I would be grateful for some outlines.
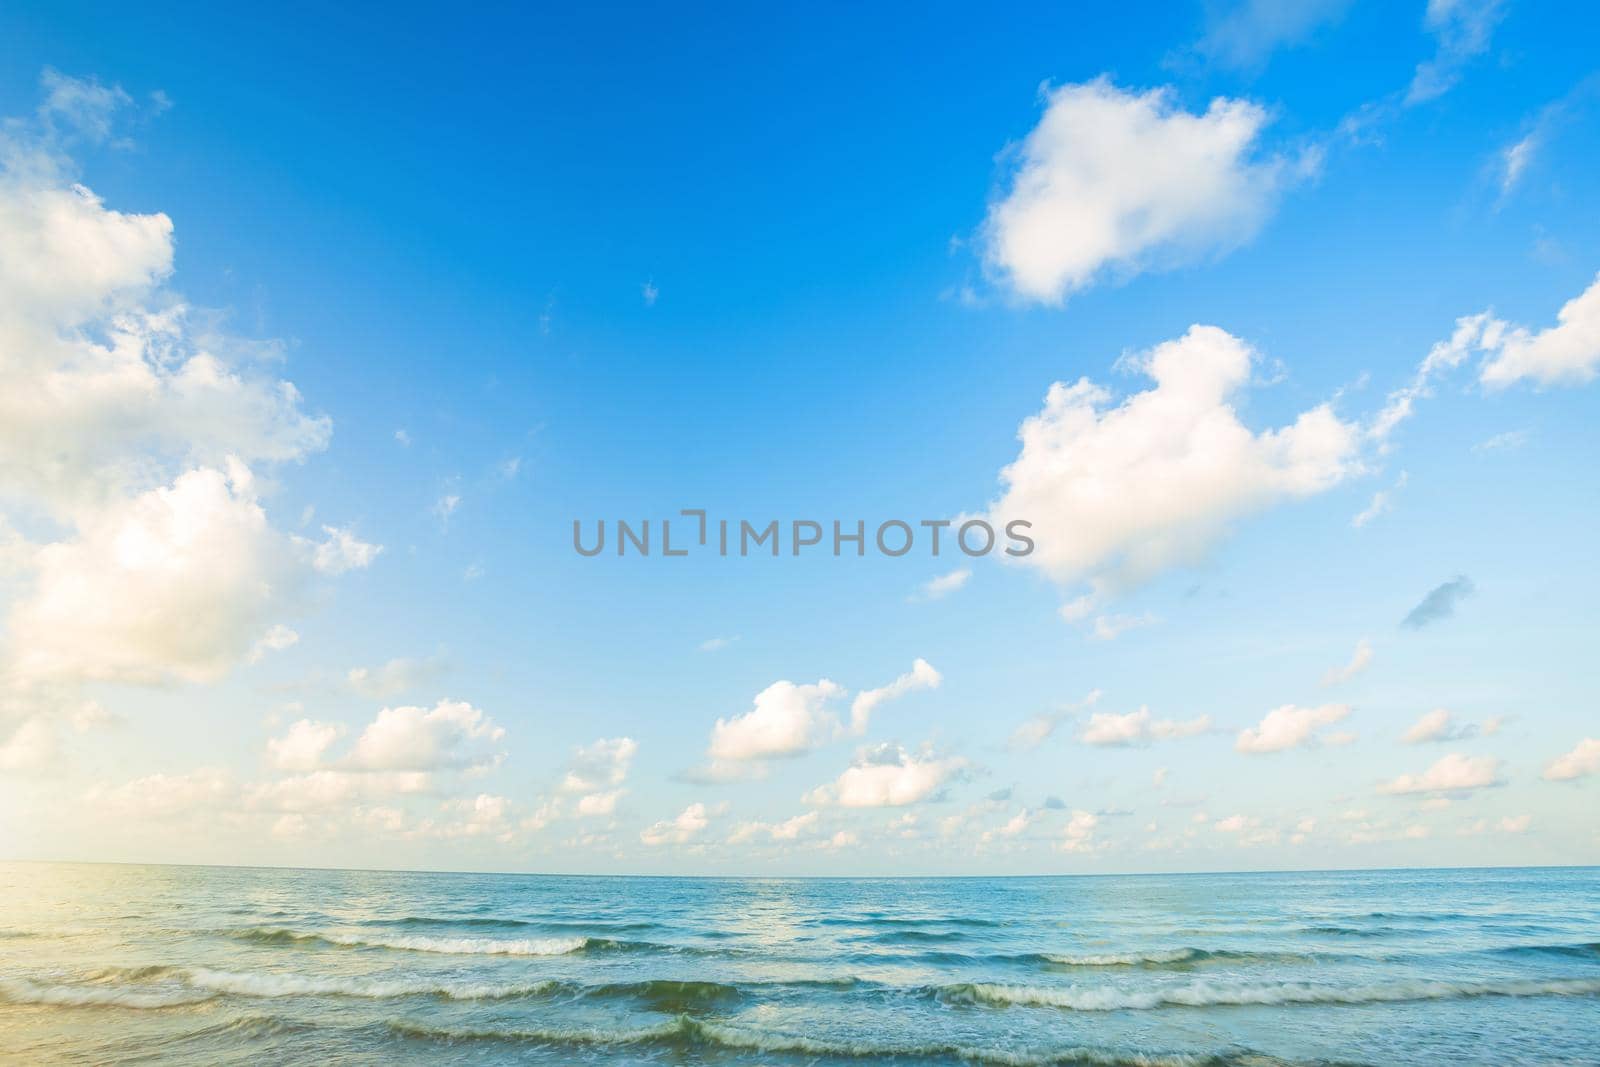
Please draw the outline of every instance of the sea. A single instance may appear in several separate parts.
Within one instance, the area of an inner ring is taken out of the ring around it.
[[[32,1064],[514,1064],[925,1065],[1600,1064],[1600,868],[1423,870],[1012,878],[807,879],[594,877],[78,864],[0,863],[0,1060]]]

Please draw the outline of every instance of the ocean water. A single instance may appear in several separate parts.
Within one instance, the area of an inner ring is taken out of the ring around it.
[[[0,1058],[31,1063],[386,1063],[937,1064],[1600,1063],[1600,870],[1590,868],[988,879],[799,880],[602,878],[20,863],[0,865]]]

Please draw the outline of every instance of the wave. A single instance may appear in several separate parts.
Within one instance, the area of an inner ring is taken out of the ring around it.
[[[880,913],[869,913],[859,916],[829,916],[812,920],[802,925],[839,926],[885,926],[892,927],[907,926],[912,927],[947,926],[981,928],[994,928],[1009,925],[1006,921],[979,917],[961,916],[929,917],[921,918],[884,916]]]
[[[1593,959],[1600,956],[1600,942],[1568,944],[1529,944],[1504,946],[1487,951],[1501,955],[1527,955]]]
[[[1165,1007],[1188,1007],[1307,1004],[1355,1004],[1496,997],[1581,996],[1600,995],[1600,979],[1557,979],[1467,983],[1463,982],[1424,981],[1353,987],[1321,986],[1305,983],[1270,983],[1224,986],[1206,982],[1149,990],[966,983],[936,987],[935,996],[947,1003],[962,1004],[1053,1007],[1079,1011],[1149,1010]]]
[[[144,1010],[168,1008],[198,1003],[213,998],[216,993],[184,989],[164,990],[141,989],[104,985],[78,985],[44,984],[25,979],[0,979],[0,1003],[65,1007],[118,1007]]]
[[[679,1016],[670,1022],[642,1028],[519,1029],[515,1028],[470,1030],[435,1027],[404,1021],[390,1022],[389,1029],[400,1037],[449,1045],[482,1042],[578,1048],[645,1046],[684,1052],[709,1049],[766,1054],[791,1054],[842,1059],[937,1059],[1009,1067],[1079,1064],[1093,1067],[1222,1067],[1242,1061],[1216,1055],[1152,1054],[1080,1047],[1032,1051],[945,1043],[901,1044],[822,1039],[803,1035],[752,1029]]]
[[[424,979],[401,979],[378,976],[342,977],[324,977],[272,972],[240,972],[195,968],[184,973],[184,981],[192,987],[212,993],[265,998],[300,996],[327,996],[369,999],[385,999],[426,996],[457,1000],[478,1000],[526,997],[560,991],[562,984],[551,979],[528,983],[453,982]]]
[[[543,919],[539,920],[499,917],[464,916],[458,917],[413,916],[384,919],[371,919],[352,924],[367,927],[400,928],[517,928],[536,927],[544,929],[576,932],[599,931],[610,933],[637,932],[659,928],[660,923],[641,921]]]
[[[508,939],[399,935],[386,937],[379,935],[352,935],[328,932],[305,932],[282,928],[247,928],[225,931],[226,935],[241,940],[267,944],[319,943],[335,947],[388,949],[446,954],[472,955],[559,956],[590,948],[604,948],[618,943],[578,936],[564,937]]]

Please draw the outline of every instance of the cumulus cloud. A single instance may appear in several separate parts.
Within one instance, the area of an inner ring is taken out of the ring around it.
[[[839,728],[837,716],[831,706],[847,692],[833,681],[823,679],[813,684],[797,684],[784,680],[773,683],[755,696],[753,709],[741,716],[717,720],[712,731],[709,755],[715,761],[741,761],[793,756],[813,749],[831,738]]]
[[[71,678],[151,684],[172,680],[196,682],[214,681],[247,656],[273,625],[272,617],[281,605],[276,591],[293,580],[295,561],[287,540],[271,528],[254,496],[248,474],[237,466],[230,474],[202,469],[182,474],[171,486],[151,490],[84,515],[73,537],[38,548],[32,555],[32,593],[11,608],[9,623],[14,665],[25,676],[56,679]]]
[[[1460,602],[1476,590],[1470,579],[1463,575],[1459,575],[1433,589],[1402,619],[1401,626],[1412,629],[1418,629],[1453,616]]]
[[[1378,787],[1378,792],[1393,795],[1418,794],[1445,794],[1460,793],[1501,784],[1499,777],[1500,760],[1489,756],[1470,757],[1460,753],[1453,753],[1441,758],[1420,774],[1404,774]]]
[[[613,814],[624,791],[619,788],[626,780],[639,746],[631,737],[601,738],[591,744],[576,748],[559,786],[560,792],[568,794],[581,794],[575,806],[579,817],[609,816]]]
[[[293,646],[299,641],[299,634],[291,628],[282,624],[278,624],[271,627],[253,646],[247,658],[250,663],[259,662],[272,652],[284,650]]]
[[[220,770],[208,768],[185,774],[158,773],[131,780],[119,786],[98,786],[91,789],[86,798],[89,805],[109,817],[132,819],[163,819],[175,816],[205,813],[226,802],[235,794],[236,788],[230,777]]]
[[[1301,707],[1290,704],[1269,711],[1257,726],[1241,730],[1237,737],[1235,747],[1240,753],[1259,754],[1276,752],[1317,742],[1321,730],[1345,719],[1351,711],[1346,705],[1330,704],[1317,707]],[[1334,743],[1349,739],[1344,735],[1329,735],[1321,739]]]
[[[1122,716],[1114,713],[1094,713],[1080,735],[1080,740],[1086,745],[1119,747],[1142,746],[1154,741],[1190,737],[1203,733],[1211,728],[1212,722],[1210,715],[1202,715],[1188,720],[1156,719],[1146,706]]]
[[[1325,686],[1333,686],[1347,682],[1369,667],[1374,656],[1372,646],[1366,638],[1362,638],[1357,643],[1349,661],[1343,666],[1332,668],[1324,675],[1321,683]]]
[[[1543,776],[1546,780],[1555,781],[1571,780],[1600,773],[1600,739],[1586,738],[1579,742],[1574,749],[1550,762],[1545,769]]]
[[[1103,79],[1045,90],[1042,119],[1016,150],[1016,167],[1004,196],[991,205],[983,230],[986,266],[1021,299],[1057,305],[1110,270],[1123,275],[1182,264],[1229,250],[1254,236],[1296,168],[1280,157],[1259,155],[1258,137],[1268,122],[1268,112],[1250,101],[1218,97],[1200,114],[1182,109],[1170,88],[1128,92]]]
[[[252,467],[300,460],[326,446],[331,423],[305,411],[296,387],[272,374],[284,346],[229,335],[220,316],[189,306],[168,285],[173,265],[173,225],[167,215],[117,212],[76,179],[66,145],[109,139],[117,111],[129,102],[121,90],[47,71],[42,84],[45,100],[35,119],[0,123],[0,379],[0,519],[21,518],[32,539],[8,547],[21,568],[6,616],[4,669],[23,684],[207,682],[284,636],[280,612],[293,603],[298,584],[325,563],[344,569],[368,562],[378,547],[337,537],[330,548],[290,537],[271,526],[254,487]]]
[[[913,691],[925,689],[937,689],[942,682],[942,675],[923,658],[916,658],[910,671],[901,675],[888,685],[859,692],[852,702],[850,713],[850,733],[857,735],[864,733],[870,724],[871,715],[883,704]]]
[[[480,710],[464,702],[441,700],[431,709],[409,706],[382,709],[357,739],[350,756],[351,765],[362,769],[388,771],[428,771],[488,764],[493,758],[493,746],[505,738],[505,731]]]
[[[1493,353],[1484,363],[1479,377],[1488,389],[1501,389],[1524,380],[1541,386],[1582,385],[1592,381],[1600,370],[1600,275],[1585,290],[1563,305],[1557,313],[1557,324],[1536,332],[1520,326],[1484,317],[1484,347]]]
[[[338,575],[354,569],[363,569],[370,565],[382,550],[382,546],[360,541],[349,528],[324,527],[325,540],[313,546],[313,566],[320,572],[330,575]]]
[[[268,740],[266,748],[268,765],[281,770],[301,772],[316,770],[325,763],[328,751],[346,732],[342,725],[302,719],[292,724],[282,737]]]
[[[1156,384],[1113,405],[1111,393],[1085,379],[1051,386],[1042,411],[1021,424],[1021,453],[1000,475],[1005,492],[990,508],[992,522],[1029,519],[1038,548],[1024,560],[1062,583],[1088,582],[1095,590],[1125,589],[1172,565],[1192,562],[1203,556],[1234,520],[1282,501],[1310,496],[1328,489],[1360,470],[1357,426],[1341,421],[1327,404],[1305,411],[1292,425],[1256,433],[1239,422],[1238,393],[1248,384],[1256,354],[1248,344],[1216,327],[1196,325],[1179,339],[1166,342],[1130,361]],[[1069,614],[1082,616],[1094,605],[1092,596],[1078,601]]]
[[[1096,846],[1095,836],[1100,820],[1096,814],[1083,810],[1074,810],[1062,831],[1062,837],[1057,846],[1062,850],[1069,852],[1083,852],[1092,851]]]
[[[672,844],[686,844],[698,837],[710,823],[712,813],[704,803],[696,802],[688,806],[674,818],[657,822],[640,833],[640,839],[645,845],[655,847]]]
[[[968,761],[960,757],[940,757],[927,752],[913,753],[898,745],[888,744],[861,750],[852,764],[834,782],[820,786],[805,795],[804,801],[812,805],[854,808],[907,806],[934,798],[945,786],[967,768]]]
[[[1406,104],[1418,104],[1438,97],[1454,86],[1466,64],[1489,49],[1493,33],[1504,13],[1503,0],[1428,0],[1424,21],[1425,28],[1436,39],[1437,49],[1434,57],[1418,65],[1406,94]]]
[[[1075,715],[1082,710],[1095,706],[1103,695],[1100,689],[1091,690],[1080,702],[1053,711],[1032,716],[1013,730],[1008,743],[1013,750],[1023,751],[1036,748],[1053,734],[1060,722]]]
[[[753,820],[740,823],[728,838],[728,844],[740,844],[762,836],[773,842],[794,841],[815,830],[820,820],[820,814],[813,810],[776,823]]]
[[[1451,712],[1443,708],[1437,708],[1423,714],[1402,736],[1402,743],[1415,744],[1464,740],[1477,735],[1479,727],[1470,723],[1455,723]]]

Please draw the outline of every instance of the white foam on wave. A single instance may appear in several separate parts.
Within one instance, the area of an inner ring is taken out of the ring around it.
[[[1046,954],[1044,958],[1053,963],[1072,966],[1136,966],[1148,964],[1162,964],[1186,962],[1204,955],[1191,947],[1172,950],[1128,953],[1070,955],[1066,954]]]
[[[492,999],[532,995],[551,989],[558,983],[548,980],[522,984],[454,982],[362,976],[342,977],[323,977],[271,972],[236,972],[194,968],[184,976],[191,986],[217,993],[251,997],[334,996],[379,999],[413,996],[439,996],[459,1000]]]
[[[217,993],[192,990],[159,990],[100,985],[70,985],[44,984],[25,979],[0,980],[0,1002],[22,1005],[77,1007],[109,1006],[144,1010],[165,1008],[197,1003],[211,999]]]
[[[312,936],[329,943],[350,947],[371,947],[444,954],[534,956],[557,956],[579,951],[590,942],[587,937],[537,938],[513,939],[436,937],[417,935],[382,937],[324,933]]]
[[[1169,1006],[1207,1006],[1333,1003],[1354,1004],[1485,997],[1585,996],[1600,993],[1600,979],[1557,979],[1467,983],[1463,982],[1422,981],[1352,987],[1322,986],[1305,983],[1263,983],[1247,985],[1221,985],[1205,981],[1142,991],[1108,987],[1049,987],[997,984],[975,984],[947,987],[946,993],[997,1005],[1047,1006],[1082,1011],[1146,1010]]]

